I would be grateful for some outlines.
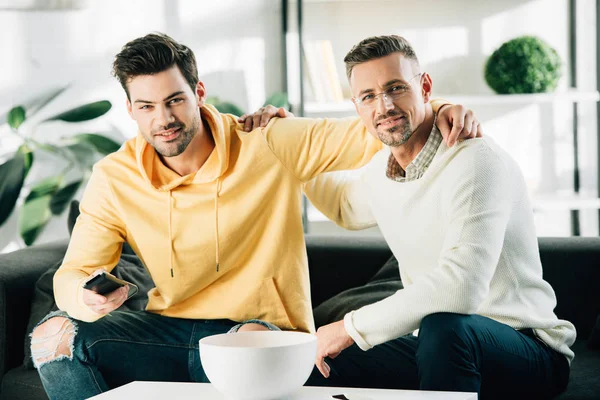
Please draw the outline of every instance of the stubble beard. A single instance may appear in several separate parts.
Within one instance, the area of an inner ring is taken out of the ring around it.
[[[200,117],[196,115],[192,121],[189,127],[182,123],[177,121],[170,124],[160,130],[177,129],[181,129],[179,136],[174,141],[166,143],[155,139],[152,143],[152,145],[157,153],[163,157],[174,157],[183,153],[197,134],[200,126]],[[156,137],[152,136],[153,139]]]
[[[410,138],[413,134],[412,126],[408,120],[409,119],[405,119],[405,122],[402,126],[398,126],[387,129],[377,129],[377,135],[380,141],[386,145],[392,147],[397,147],[402,145],[406,143]],[[403,115],[397,111],[391,111],[385,115],[380,117],[381,120],[396,116]]]

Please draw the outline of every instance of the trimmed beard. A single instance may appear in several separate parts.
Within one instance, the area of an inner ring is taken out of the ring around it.
[[[175,143],[161,143],[156,140],[152,142],[152,145],[158,154],[164,157],[174,157],[183,153],[197,134],[200,126],[200,118],[197,114],[192,121],[189,127],[180,122],[174,122],[166,126],[166,128],[160,130],[177,129],[181,129],[181,132]]]

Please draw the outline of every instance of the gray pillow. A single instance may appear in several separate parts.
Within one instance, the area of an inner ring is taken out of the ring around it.
[[[147,303],[147,293],[154,285],[153,281],[140,260],[134,253],[128,245],[123,244],[123,252],[118,263],[111,273],[119,278],[135,284],[139,287],[138,292],[125,302],[120,308],[122,310],[143,310]],[[40,320],[41,320],[49,313],[58,309],[54,301],[53,286],[53,278],[55,273],[62,263],[62,260],[48,269],[37,281],[34,290],[28,323],[27,330],[28,335],[25,339],[25,346],[24,351],[25,355],[24,362],[25,367],[29,369],[33,369],[30,347],[31,341],[29,335]],[[73,202],[68,216],[69,232],[71,232],[78,214],[78,202]]]
[[[363,286],[348,289],[334,296],[320,304],[313,310],[316,328],[324,325],[338,321],[343,319],[344,315],[349,312],[384,299],[395,293],[403,287],[399,274],[399,269],[397,261],[393,255],[376,274]]]

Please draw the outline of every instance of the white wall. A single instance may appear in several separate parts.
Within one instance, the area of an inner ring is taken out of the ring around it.
[[[125,95],[117,82],[110,74],[113,57],[127,41],[154,31],[164,32],[194,49],[198,61],[200,78],[206,83],[208,93],[236,103],[246,110],[258,109],[270,93],[281,90],[281,21],[279,1],[275,0],[126,0],[88,0],[82,10],[60,11],[12,11],[0,10],[0,47],[3,57],[0,79],[0,114],[49,88],[70,84],[70,88],[45,110],[22,128],[29,133],[34,122],[61,111],[88,101],[110,99],[114,108],[101,120],[75,126],[60,122],[41,126],[36,131],[36,137],[51,141],[69,133],[118,130],[124,138],[135,136],[135,125],[129,118],[125,109]],[[23,245],[17,236],[17,212],[13,212],[8,222],[0,228],[0,252],[12,250]],[[39,243],[67,236],[65,216],[53,220],[39,239]],[[0,162],[9,157],[19,144],[15,137],[10,136],[6,128],[0,128]],[[28,183],[50,173],[47,162],[44,169],[39,162],[28,178]]]

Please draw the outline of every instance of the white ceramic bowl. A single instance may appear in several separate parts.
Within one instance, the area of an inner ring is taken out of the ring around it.
[[[254,331],[215,335],[201,339],[199,343],[201,363],[207,376],[215,388],[225,395],[226,399],[245,400],[269,400],[281,398],[299,389],[306,381],[310,375],[315,362],[317,346],[316,336],[307,333],[279,331]]]

